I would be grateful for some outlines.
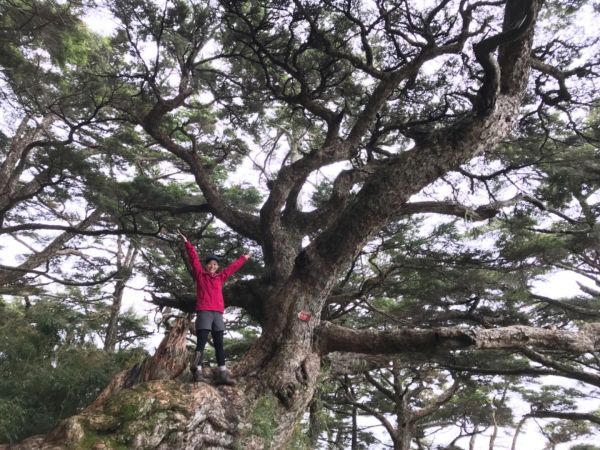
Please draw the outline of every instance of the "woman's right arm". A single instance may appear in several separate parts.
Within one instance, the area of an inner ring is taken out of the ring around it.
[[[198,277],[203,271],[202,266],[200,262],[199,257],[194,246],[190,242],[185,235],[178,230],[178,233],[184,242],[189,261],[192,267],[194,277]]]

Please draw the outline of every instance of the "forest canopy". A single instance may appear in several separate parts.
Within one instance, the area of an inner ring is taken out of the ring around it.
[[[279,1],[115,0],[3,0],[0,13],[0,443],[23,442],[23,449],[101,443],[109,448],[193,448],[361,448],[428,449],[518,444],[533,432],[542,434],[545,448],[593,449],[600,424],[600,262],[598,225],[600,177],[598,88],[600,4],[593,0]],[[254,258],[224,290],[228,310],[226,348],[238,386],[226,388],[191,382],[187,366],[193,346],[194,281],[176,230],[184,232],[203,255],[216,254],[226,263],[251,250]],[[169,399],[161,410],[143,406],[150,398]],[[158,349],[148,343],[149,335],[165,336]],[[193,411],[208,411],[201,425]],[[167,428],[145,426],[157,419]]]

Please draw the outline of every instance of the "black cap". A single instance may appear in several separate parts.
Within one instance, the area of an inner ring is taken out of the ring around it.
[[[218,263],[220,262],[220,260],[218,256],[210,254],[212,255],[208,255],[204,260],[204,264],[208,264],[209,262],[214,260],[215,261]]]

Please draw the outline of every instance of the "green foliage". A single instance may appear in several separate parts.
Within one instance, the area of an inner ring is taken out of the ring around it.
[[[4,63],[4,59],[12,53],[13,61],[18,58],[19,48],[25,43],[31,49],[38,47],[46,49],[54,60],[64,62],[65,49],[64,40],[69,39],[69,35],[77,30],[80,23],[76,14],[82,10],[69,2],[47,1],[40,0],[32,1],[18,1],[3,2],[0,7],[0,15],[1,25],[0,30],[2,41],[6,44],[0,54],[0,62]],[[47,26],[50,22],[54,26]]]
[[[240,210],[248,212],[255,212],[258,208],[264,196],[256,188],[249,186],[244,186],[234,185],[224,191],[224,197],[230,204],[234,205]]]
[[[301,423],[297,423],[295,427],[292,436],[288,445],[289,450],[308,450],[312,449],[310,440],[307,435]]]
[[[56,425],[59,420],[76,413],[92,401],[115,373],[144,358],[145,352],[138,348],[110,354],[97,349],[90,340],[89,328],[85,326],[86,316],[59,303],[51,301],[40,301],[25,311],[17,304],[9,304],[0,308],[0,410],[11,412],[0,416],[0,442],[15,442],[29,435],[44,433]]]
[[[95,432],[91,430],[86,430],[84,437],[75,450],[86,450],[94,448],[96,446],[100,446],[102,445],[109,449],[114,450],[126,450],[129,448],[127,446],[119,443],[107,436]]]
[[[252,439],[259,438],[263,449],[270,449],[271,447],[277,425],[277,420],[276,411],[278,400],[272,395],[268,394],[264,394],[255,401],[253,405],[248,419],[249,423],[249,427],[245,428],[242,433],[234,443],[232,448],[242,450],[241,441],[248,438]],[[301,445],[302,440],[298,441],[294,437],[294,441]],[[300,450],[304,447],[299,447],[298,450]]]
[[[579,438],[584,437],[591,434],[592,432],[588,423],[584,421],[576,421],[560,420],[562,421],[552,422],[544,426],[544,432],[553,443],[569,443],[574,441]]]
[[[526,400],[536,408],[555,411],[571,411],[576,409],[578,403],[578,399],[583,399],[587,397],[586,394],[575,388],[568,388],[557,385],[544,385],[538,390],[523,390],[521,394],[525,400]]]
[[[250,433],[261,438],[265,449],[270,449],[272,443],[277,425],[276,409],[277,399],[271,395],[263,395],[257,399],[249,419],[251,426]]]
[[[13,442],[18,441],[22,436],[27,436],[28,432],[22,433],[22,431],[28,420],[27,414],[28,412],[26,407],[16,399],[17,400],[1,398],[0,396],[0,442]]]

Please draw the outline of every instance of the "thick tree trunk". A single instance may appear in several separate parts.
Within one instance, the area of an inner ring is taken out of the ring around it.
[[[242,448],[246,449],[285,448],[293,434],[297,424],[313,397],[320,371],[320,356],[313,348],[310,333],[298,340],[296,333],[276,341],[277,345],[266,352],[264,342],[257,342],[249,353],[264,363],[243,374],[241,370],[249,364],[232,367],[233,373],[238,375],[236,386],[216,386],[206,383],[193,383],[187,368],[190,354],[186,346],[190,317],[185,317],[178,320],[163,340],[154,355],[132,369],[119,373],[92,404],[80,414],[67,419],[48,435],[31,437],[10,449],[113,448],[124,446],[131,449],[155,449]]]
[[[394,445],[394,450],[410,450],[413,436],[413,432],[410,426],[399,426],[397,434],[393,441]]]
[[[109,398],[124,389],[146,381],[155,380],[169,380],[178,377],[185,369],[189,358],[186,345],[191,316],[178,318],[161,342],[155,353],[142,362],[116,375],[86,411],[92,411],[102,407]]]
[[[393,440],[394,446],[394,450],[410,450],[412,441],[414,434],[415,423],[408,405],[408,399],[405,397],[401,398],[397,397],[396,412],[397,427],[395,431],[395,435]]]
[[[236,387],[216,387],[206,383],[191,383],[186,376],[186,381],[178,380],[154,380],[121,390],[103,399],[99,406],[87,410],[62,422],[60,426],[47,436],[30,438],[12,449],[37,449],[85,447],[114,448],[120,445],[132,449],[149,449],[242,448],[246,449],[285,448],[306,405],[304,401],[296,402],[291,409],[286,407],[255,378],[239,379]]]
[[[266,333],[255,344],[241,363],[232,368],[238,379],[237,386],[215,386],[205,383],[192,383],[187,367],[190,354],[187,348],[187,337],[191,317],[183,317],[177,320],[153,356],[129,370],[118,374],[92,405],[81,413],[66,420],[49,435],[29,438],[11,449],[87,448],[115,448],[119,446],[133,449],[152,448],[160,449],[235,448],[253,449],[274,448],[285,448],[292,437],[297,424],[313,397],[319,379],[322,355],[313,336],[316,319],[300,320],[293,305],[297,303],[310,309],[309,291],[305,286],[302,293],[295,290],[302,285],[295,285],[294,290],[287,286],[287,293],[295,292],[296,297],[280,297],[291,302],[281,301],[288,319],[278,336]],[[409,426],[400,426],[395,437],[395,448],[409,449],[414,430]]]

